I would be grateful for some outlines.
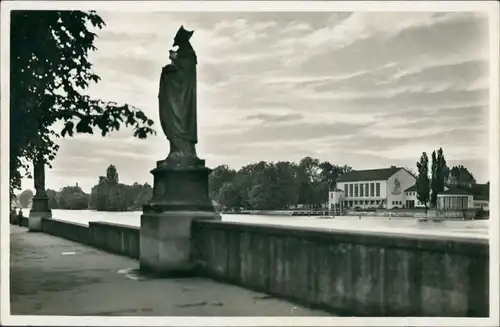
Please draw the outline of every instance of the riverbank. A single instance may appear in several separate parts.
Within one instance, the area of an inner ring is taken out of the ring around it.
[[[313,209],[309,210],[251,210],[229,211],[222,211],[226,214],[243,215],[281,216],[306,216],[311,217],[324,216],[335,217],[342,216],[357,216],[364,217],[368,216],[373,217],[384,217],[413,218],[420,219],[426,215],[425,209],[417,209],[413,210],[403,209],[388,209],[362,210],[345,210],[342,215],[335,214],[332,212],[325,210],[320,210]],[[473,218],[476,219],[489,220],[489,212],[485,212],[487,213]],[[464,220],[460,217],[451,216],[444,219],[452,220]]]
[[[238,211],[222,211],[226,214],[245,215],[257,215],[278,216],[326,216],[329,214],[328,211],[318,210],[242,210]]]

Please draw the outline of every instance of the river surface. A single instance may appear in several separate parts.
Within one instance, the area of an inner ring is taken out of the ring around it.
[[[489,220],[461,221],[446,221],[436,222],[432,221],[422,222],[415,218],[381,217],[362,217],[344,216],[334,218],[315,217],[275,216],[222,214],[222,220],[224,221],[254,224],[280,225],[294,227],[316,228],[330,230],[341,230],[370,231],[406,234],[434,235],[479,238],[488,238],[489,232]],[[91,221],[99,221],[139,227],[141,212],[102,212],[86,210],[52,210],[54,220],[55,219],[83,224],[87,224]]]

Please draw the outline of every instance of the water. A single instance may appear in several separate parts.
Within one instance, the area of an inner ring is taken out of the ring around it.
[[[264,224],[326,229],[327,230],[339,230],[374,231],[390,233],[409,234],[432,235],[477,238],[488,238],[489,228],[489,220],[462,221],[420,222],[415,218],[379,217],[364,217],[344,216],[333,219],[327,219],[320,217],[302,217],[280,216],[246,215],[222,214],[222,220],[224,221],[254,224]],[[86,210],[53,210],[53,218],[65,221],[87,224],[91,221],[99,221],[139,227],[141,212],[102,212]]]

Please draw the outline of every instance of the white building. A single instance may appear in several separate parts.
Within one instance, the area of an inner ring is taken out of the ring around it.
[[[386,208],[388,209],[405,207],[405,191],[415,184],[416,178],[405,169],[401,167],[390,166],[391,168],[352,171],[342,176],[337,179],[337,188],[343,191],[343,207],[348,208]],[[332,199],[332,194],[330,194],[328,199]]]
[[[336,189],[329,192],[328,203],[329,210],[380,208],[388,209],[399,208],[425,208],[424,204],[418,200],[417,195],[416,178],[404,168],[392,166],[389,168],[351,171],[337,179]],[[438,210],[451,210],[472,208],[489,210],[489,184],[475,184],[471,186],[466,185],[461,188],[454,185],[445,185],[444,191],[438,195],[437,204]]]
[[[416,184],[413,184],[412,186],[405,190],[405,200],[404,207],[407,208],[424,208],[425,206],[423,203],[418,200],[417,195],[417,189]]]

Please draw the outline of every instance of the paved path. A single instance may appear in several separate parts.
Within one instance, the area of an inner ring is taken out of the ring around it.
[[[11,315],[93,315],[152,316],[329,316],[326,312],[307,309],[287,301],[279,300],[263,294],[202,278],[180,279],[145,279],[133,274],[133,269],[138,269],[138,262],[132,259],[107,253],[90,247],[41,233],[28,233],[26,228],[11,226],[11,272],[10,276],[11,300]]]

